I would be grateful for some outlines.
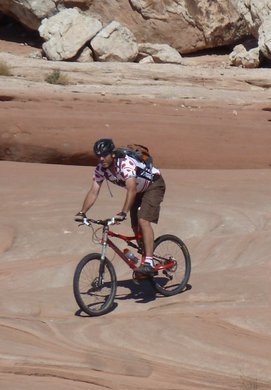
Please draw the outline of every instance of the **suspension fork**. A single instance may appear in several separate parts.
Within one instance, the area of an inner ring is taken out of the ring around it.
[[[101,261],[104,262],[106,255],[107,243],[108,239],[108,235],[109,227],[107,226],[105,226],[103,232],[102,240],[101,242],[102,246],[101,257]]]
[[[103,234],[101,243],[102,245],[101,258],[99,270],[99,284],[102,284],[103,282],[103,278],[105,267],[106,252],[107,246],[108,235],[109,227],[107,226],[105,226],[103,230]]]

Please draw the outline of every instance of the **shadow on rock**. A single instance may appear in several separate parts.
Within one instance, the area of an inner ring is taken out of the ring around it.
[[[94,317],[96,316],[92,316],[86,313],[83,310],[79,309],[73,314],[76,316],[84,318],[87,317]],[[111,307],[109,311],[102,315],[106,315],[113,311],[117,308],[118,304],[115,302],[114,302]]]
[[[37,145],[30,145],[19,143],[13,142],[15,143],[2,143],[0,147],[0,160],[22,162],[42,163],[51,164],[73,165],[84,166],[94,165],[97,163],[97,159],[93,156],[88,153],[65,153],[49,147],[44,147]]]
[[[148,280],[142,280],[135,283],[133,280],[129,279],[127,280],[118,281],[118,288],[122,287],[130,290],[131,291],[127,293],[117,294],[115,299],[118,300],[122,300],[133,299],[138,303],[146,303],[152,301],[156,299],[156,291],[153,286],[151,282]]]
[[[140,304],[148,303],[156,299],[167,298],[171,298],[160,294],[157,292],[153,284],[150,280],[141,280],[137,282],[130,279],[118,281],[117,288],[125,288],[131,291],[127,293],[117,293],[116,298],[115,296],[115,301],[133,300],[137,303],[142,303]],[[90,315],[85,313],[83,310],[80,309],[75,312],[75,316],[84,317],[91,317]],[[109,311],[102,315],[108,314],[113,311],[118,307],[118,303],[114,302],[113,303]],[[192,286],[189,284],[187,284],[186,288],[179,293],[178,295],[183,293],[192,289]]]
[[[123,287],[129,289],[130,291],[129,293],[117,294],[115,300],[121,300],[134,299],[138,303],[147,303],[154,300],[158,298],[169,298],[157,292],[153,284],[150,280],[142,280],[135,283],[133,280],[129,279],[128,280],[118,281],[118,287]],[[183,293],[192,289],[192,286],[189,284],[187,284],[186,288],[179,293],[178,295]]]

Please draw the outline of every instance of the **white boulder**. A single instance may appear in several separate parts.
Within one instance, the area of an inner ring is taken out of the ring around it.
[[[271,13],[270,16],[266,18],[265,18],[264,22],[260,26],[258,34],[259,34],[259,38],[258,42],[259,44],[259,48],[261,52],[266,58],[271,59]]]
[[[86,42],[93,38],[102,27],[101,22],[97,19],[91,17],[81,12],[76,8],[72,8],[63,10],[57,14],[47,19],[43,19],[39,31],[41,37],[46,40],[42,47],[48,59],[57,61],[70,59],[74,57],[80,49],[84,46]]]
[[[128,62],[134,61],[137,56],[138,52],[138,46],[134,34],[126,27],[120,24],[119,22],[113,21],[99,32],[91,41],[91,46],[94,52],[96,60],[101,61],[107,61]]]
[[[143,58],[151,55],[155,63],[168,63],[181,64],[182,62],[182,57],[178,51],[167,44],[156,44],[146,43],[142,43],[138,45],[139,55],[139,57]]]
[[[258,47],[247,50],[244,45],[240,44],[236,46],[235,46],[233,51],[230,55],[229,57],[231,65],[246,68],[258,68],[260,64],[260,51]]]
[[[11,16],[19,21],[30,29],[37,30],[40,24],[40,20],[47,17],[50,17],[57,13],[59,9],[56,0],[44,0],[40,1],[34,0],[0,0],[0,11],[6,14]]]

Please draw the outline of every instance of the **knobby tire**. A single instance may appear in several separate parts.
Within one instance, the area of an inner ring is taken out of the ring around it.
[[[82,311],[91,316],[97,316],[105,314],[109,312],[113,305],[117,287],[117,280],[115,271],[113,265],[107,258],[103,261],[101,261],[101,255],[97,253],[93,253],[85,256],[76,267],[73,280],[73,288],[75,300]],[[104,270],[102,283],[100,279],[102,269]]]
[[[185,289],[189,280],[191,271],[191,260],[189,252],[183,241],[176,236],[167,234],[168,235],[163,235],[157,238],[154,243],[154,255],[153,257],[156,265],[166,263],[172,260],[175,262],[176,266],[173,267],[166,271],[159,271],[157,276],[153,276],[152,282],[156,290],[165,296],[171,296],[179,293]]]

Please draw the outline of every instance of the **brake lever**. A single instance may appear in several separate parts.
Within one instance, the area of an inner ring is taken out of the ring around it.
[[[112,217],[110,221],[109,220],[108,225],[112,225],[117,224],[117,219],[116,221],[114,217]]]
[[[77,226],[85,225],[89,226],[91,224],[88,219],[89,218],[75,218],[76,223],[77,222],[79,222],[81,223]]]

